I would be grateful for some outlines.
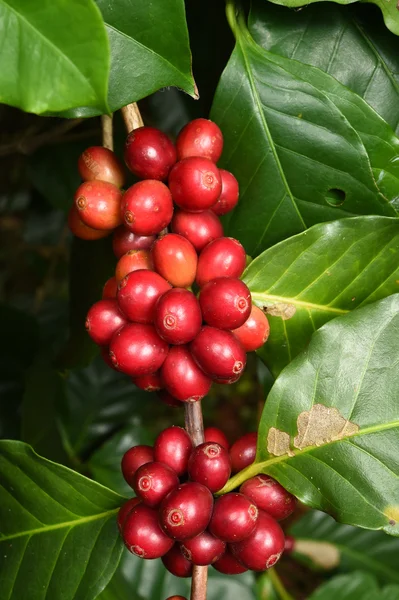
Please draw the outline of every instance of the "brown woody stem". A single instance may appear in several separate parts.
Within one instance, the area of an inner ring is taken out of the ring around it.
[[[105,114],[101,116],[102,136],[102,145],[106,148],[113,151],[114,147],[113,140],[113,118],[112,114],[110,115]]]
[[[143,126],[144,125],[137,103],[131,103],[126,106],[121,108],[122,116],[128,133],[133,130]]]

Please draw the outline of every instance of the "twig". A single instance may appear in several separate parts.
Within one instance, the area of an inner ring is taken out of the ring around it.
[[[113,115],[105,114],[101,116],[102,136],[102,145],[106,148],[113,151],[114,147],[113,138]]]
[[[26,131],[21,133],[11,141],[0,145],[0,156],[6,156],[14,153],[28,155],[32,153],[40,147],[54,142],[54,140],[58,139],[65,133],[79,125],[84,120],[79,118],[80,119],[66,119],[56,125],[51,129],[41,133]]]
[[[122,116],[128,133],[133,130],[143,126],[144,125],[137,103],[131,103],[126,106],[121,108]]]
[[[195,446],[196,446],[204,442],[204,437],[203,420],[201,406],[201,401],[186,403],[185,406],[185,426]],[[201,566],[194,566],[192,578],[191,593],[190,600],[206,600],[207,590],[207,584],[208,568]]]
[[[283,584],[275,569],[273,568],[267,572],[270,579],[276,592],[281,600],[294,600],[292,596],[288,593]]]

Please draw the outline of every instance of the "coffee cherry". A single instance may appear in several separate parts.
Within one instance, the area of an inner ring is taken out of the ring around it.
[[[189,241],[180,235],[174,234],[168,234],[156,240],[152,247],[152,254],[155,270],[174,286],[182,288],[189,287],[194,282],[197,268],[197,255],[195,249]]]
[[[243,540],[251,534],[255,527],[258,516],[258,510],[255,504],[248,498],[242,494],[238,493],[228,493],[216,499],[211,520],[209,526],[209,531],[216,537],[230,543]]]
[[[160,368],[166,357],[168,352],[168,346],[158,335],[153,326],[136,323],[127,324],[115,334],[112,339],[110,345],[110,356],[113,363],[120,371],[132,377],[154,373]]]
[[[244,573],[248,569],[241,564],[231,553],[227,548],[225,552],[220,559],[213,564],[213,567],[218,571],[224,574],[233,575]]]
[[[174,545],[161,559],[166,569],[171,573],[177,577],[192,577],[193,565],[183,554],[177,542]],[[172,598],[181,598],[181,596],[175,596]]]
[[[109,353],[109,347],[107,346],[102,346],[100,350],[100,353],[103,360],[109,367],[116,371],[118,371],[118,370],[113,364],[110,358]]]
[[[170,407],[176,408],[180,408],[182,406],[182,402],[175,398],[168,392],[164,389],[162,389],[157,394],[160,400],[165,404]]]
[[[200,156],[208,158],[216,163],[219,159],[221,155],[223,147],[223,136],[221,130],[213,121],[201,118],[198,118],[188,123],[180,132],[177,138],[176,143],[177,154],[179,160],[193,156]]]
[[[87,315],[85,326],[88,333],[95,343],[104,347],[109,344],[113,335],[127,323],[127,319],[120,309],[115,299],[105,299],[97,302],[91,307]]]
[[[75,205],[78,211],[80,219],[87,225],[95,229],[108,230],[112,229],[121,224],[120,205],[121,207],[122,194],[119,188],[112,184],[104,181],[92,181],[81,184],[78,188],[75,194]]]
[[[182,402],[194,402],[200,400],[208,393],[212,383],[211,379],[200,369],[192,356],[187,346],[172,346],[166,359],[161,371],[161,378],[164,386],[169,393]]]
[[[273,566],[279,559],[284,549],[284,534],[278,523],[269,515],[263,511],[259,509],[259,516],[255,527],[251,535],[242,541],[231,544],[231,550],[235,557],[247,568],[256,571],[263,571]]]
[[[141,466],[154,460],[154,452],[152,447],[147,445],[137,445],[126,451],[122,458],[121,467],[123,476],[126,482],[132,487],[134,475]]]
[[[270,329],[269,323],[265,314],[257,306],[252,305],[251,313],[245,323],[238,328],[233,330],[232,332],[237,338],[247,352],[253,351],[259,349],[267,340],[269,335]]]
[[[131,250],[149,250],[156,238],[156,236],[145,236],[137,235],[132,232],[123,225],[120,225],[114,232],[112,243],[114,254],[118,259]]]
[[[240,488],[240,492],[246,495],[256,503],[258,507],[266,512],[277,520],[282,520],[292,514],[296,506],[296,499],[275,480],[267,475],[259,475],[246,481]]]
[[[287,535],[285,537],[285,541],[284,552],[289,554],[294,551],[295,547],[295,538],[291,536]]]
[[[222,181],[222,191],[215,205],[213,205],[211,210],[217,215],[220,216],[230,212],[235,207],[238,202],[239,196],[239,187],[238,182],[234,175],[226,170],[221,169],[219,170]]]
[[[154,454],[155,460],[163,463],[167,465],[176,472],[179,477],[187,472],[188,461],[193,448],[190,436],[183,428],[175,426],[171,426],[160,433],[157,437],[154,444]]]
[[[174,165],[169,175],[169,186],[174,202],[182,209],[191,212],[199,212],[211,208],[216,202],[221,192],[222,188],[221,177],[218,169],[212,161],[206,158],[198,157],[190,157],[182,160]]]
[[[112,233],[112,229],[108,230],[104,230],[94,229],[86,225],[80,218],[78,209],[77,209],[75,204],[73,204],[70,209],[68,215],[68,225],[71,232],[77,237],[84,240],[97,240],[106,237]]]
[[[209,325],[222,329],[234,329],[243,325],[250,315],[251,309],[251,294],[249,289],[241,280],[228,277],[220,277],[209,282],[202,287],[199,297],[199,301],[204,321]]]
[[[137,270],[128,274],[119,284],[119,289],[117,295],[117,300],[121,309],[131,321],[142,323],[150,323],[154,321],[156,304],[159,297],[171,288],[170,284],[157,273],[150,270]]]
[[[147,269],[152,271],[153,267],[152,257],[149,250],[130,250],[120,258],[116,266],[115,272],[115,276],[118,283],[127,275],[133,271]]]
[[[123,541],[130,552],[141,558],[150,559],[159,558],[168,552],[173,545],[173,540],[168,537],[161,529],[158,522],[158,511],[141,503],[134,508],[128,516],[125,522],[123,530]]]
[[[221,277],[228,277],[239,278],[243,272],[246,264],[246,256],[244,248],[235,238],[221,237],[210,242],[202,251],[199,257],[196,278],[197,284],[201,287],[213,279]]]
[[[173,595],[175,596],[171,596],[165,600],[186,600],[188,599],[184,597],[179,595]]]
[[[112,299],[116,298],[117,290],[117,282],[115,277],[112,277],[108,279],[104,285],[102,295],[102,299]]]
[[[121,205],[121,217],[125,226],[134,233],[141,236],[151,236],[160,233],[164,228],[168,226],[172,218],[173,212],[173,208],[172,197],[168,187],[160,181],[154,180],[147,180],[136,183],[125,191]]]
[[[197,446],[192,452],[188,464],[188,472],[190,479],[206,486],[214,493],[223,488],[230,476],[231,470],[229,454],[227,450],[218,444],[213,442],[206,442]]]
[[[213,497],[210,491],[204,486],[195,482],[189,482],[183,484],[172,490],[162,502],[159,509],[159,521],[162,528],[167,535],[179,541],[191,538],[203,532],[208,525],[212,514],[213,502]]]
[[[124,524],[128,515],[130,514],[134,507],[138,505],[141,502],[139,498],[133,497],[135,498],[130,499],[123,504],[120,509],[118,513],[117,522],[120,532],[122,532]]]
[[[176,149],[166,134],[156,128],[144,126],[131,131],[126,140],[124,154],[125,162],[128,167],[135,175],[141,179],[146,179],[165,180],[171,168],[176,161]]]
[[[204,436],[205,442],[214,442],[218,444],[227,450],[229,450],[229,443],[225,435],[219,428],[213,427],[208,427],[204,429]]]
[[[156,329],[161,338],[169,343],[176,345],[185,344],[193,340],[200,331],[202,323],[202,318],[200,306],[198,301],[193,293],[185,289],[179,288],[173,288],[165,293],[158,299],[156,307],[154,323]]]
[[[78,168],[81,178],[86,181],[100,180],[111,183],[118,187],[123,187],[125,180],[125,175],[123,166],[113,151],[101,146],[93,146],[86,149],[81,155],[78,160]]]
[[[172,232],[183,236],[191,242],[197,252],[199,252],[210,242],[215,239],[223,236],[223,228],[221,223],[217,216],[210,210],[206,210],[198,213],[194,213],[178,210],[175,213],[171,223]]]
[[[137,496],[148,506],[153,507],[157,506],[170,491],[179,485],[179,480],[176,472],[167,465],[160,462],[152,462],[143,465],[137,470],[133,478],[133,488]]]
[[[190,345],[190,351],[195,361],[204,372],[206,374],[213,379],[229,381],[234,380],[242,374],[246,364],[246,354],[241,345],[231,332],[222,330],[207,326],[204,326],[194,340]]]
[[[231,446],[229,451],[232,469],[232,473],[237,473],[254,462],[256,454],[257,440],[257,432],[252,432],[246,434],[240,438]]]
[[[145,391],[150,392],[158,391],[162,389],[162,383],[161,378],[159,372],[141,376],[132,378],[133,383],[139,388]]]
[[[186,559],[195,565],[200,566],[204,566],[212,564],[216,561],[219,560],[225,551],[226,545],[223,541],[215,537],[207,531],[204,532],[193,538],[184,541],[181,545],[181,550]]]

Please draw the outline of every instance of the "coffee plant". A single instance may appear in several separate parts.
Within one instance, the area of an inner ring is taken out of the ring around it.
[[[330,600],[399,600],[399,68],[399,4],[384,1],[250,0],[204,1],[140,0],[8,0],[0,5],[0,155],[2,163],[0,206],[2,273],[0,281],[0,320],[3,337],[0,366],[0,600]]]

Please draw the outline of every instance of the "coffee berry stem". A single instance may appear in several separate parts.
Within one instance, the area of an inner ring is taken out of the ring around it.
[[[137,103],[131,103],[121,108],[121,113],[128,133],[133,130],[143,126],[144,125],[139,108],[138,107]]]
[[[288,593],[283,584],[280,578],[277,573],[275,568],[272,568],[267,571],[267,575],[269,578],[280,600],[294,600],[294,598]]]
[[[113,115],[105,114],[101,116],[102,138],[102,146],[112,151],[114,150],[113,135]]]

